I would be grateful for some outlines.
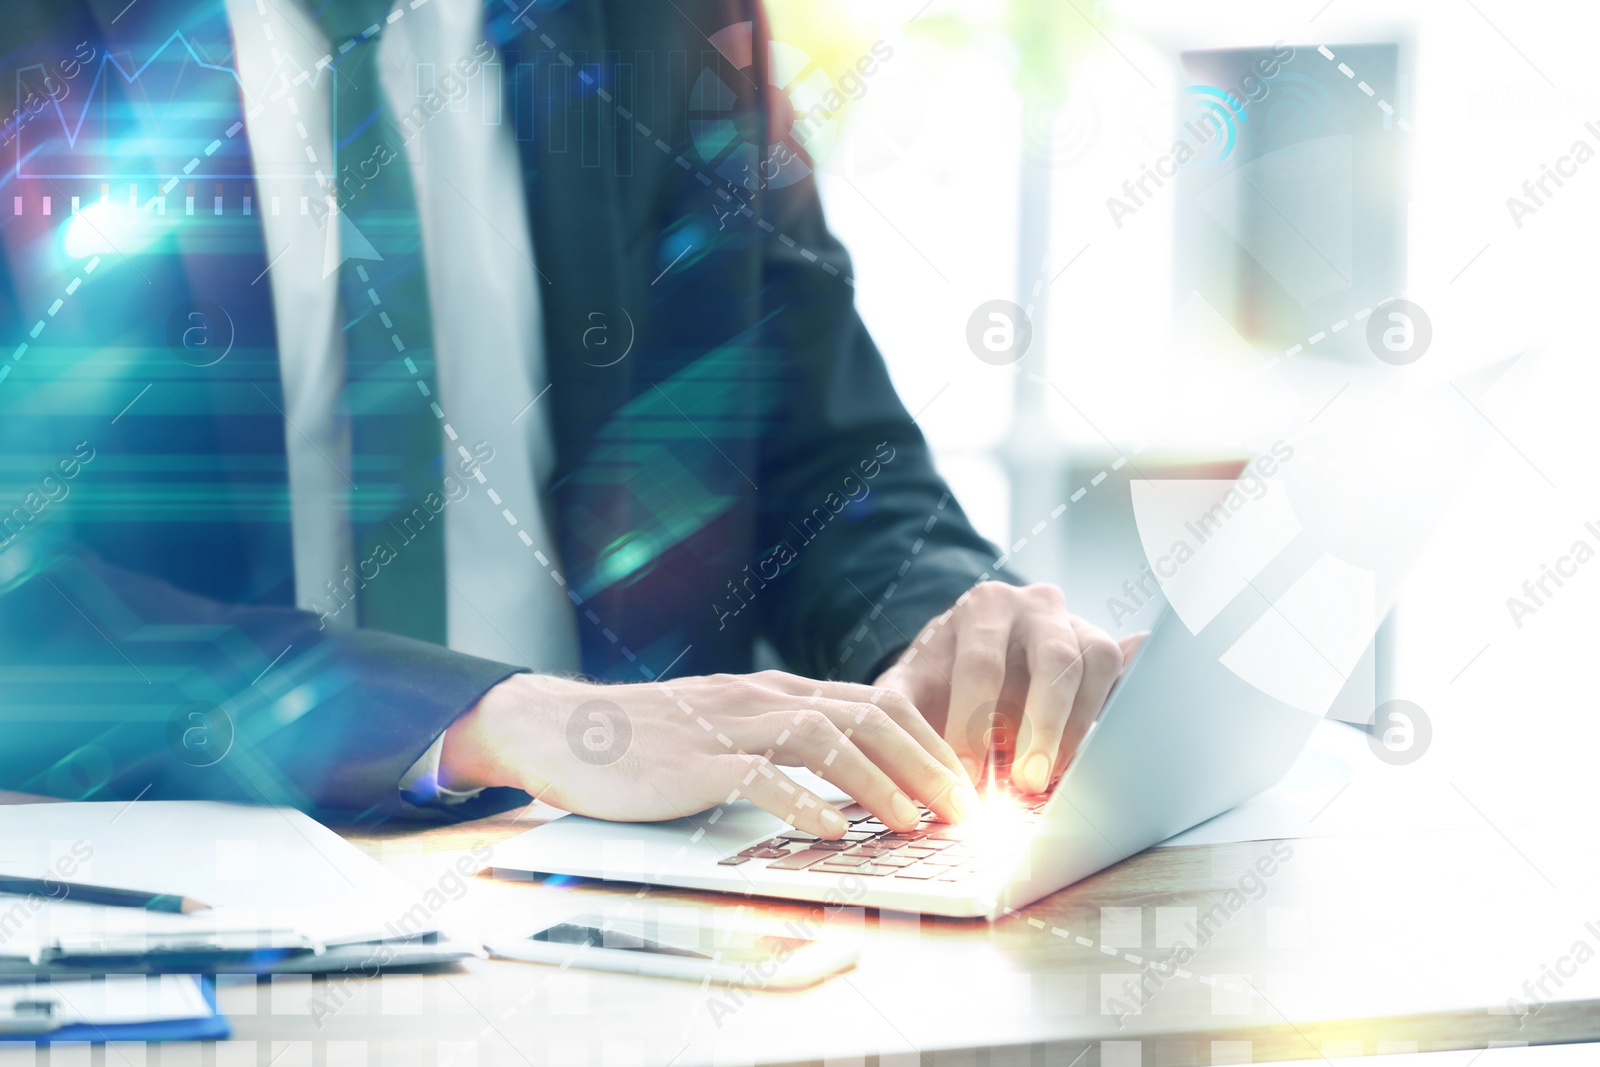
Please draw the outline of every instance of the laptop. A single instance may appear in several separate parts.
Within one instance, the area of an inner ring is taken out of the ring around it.
[[[744,800],[722,805],[690,817],[661,823],[616,823],[569,814],[496,845],[488,866],[500,877],[557,875],[957,917],[995,918],[1061,889],[1235,806],[1282,778],[1308,739],[1318,718],[1267,696],[1221,663],[1217,639],[1191,633],[1170,610],[1166,609],[1049,794],[1040,798],[991,789],[975,818],[949,825],[926,813],[916,831],[894,833],[856,804],[842,807],[852,826],[843,841],[818,841]],[[800,784],[829,799],[844,796],[826,782],[786,769]]]

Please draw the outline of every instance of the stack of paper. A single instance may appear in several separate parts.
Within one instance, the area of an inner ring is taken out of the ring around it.
[[[393,966],[458,959],[471,951],[441,940],[436,908],[359,850],[302,813],[292,810],[203,802],[49,803],[0,807],[0,875],[45,879],[46,893],[0,896],[0,975],[68,970],[141,971],[341,970],[351,965]],[[80,903],[72,898],[72,883],[192,897],[210,907],[190,915]]]

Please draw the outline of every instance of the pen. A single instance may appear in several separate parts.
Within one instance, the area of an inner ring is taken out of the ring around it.
[[[210,909],[207,905],[185,896],[99,886],[57,880],[7,876],[0,876],[0,893],[19,895],[46,897],[62,901],[71,900],[80,903],[144,909],[150,911],[187,914]]]

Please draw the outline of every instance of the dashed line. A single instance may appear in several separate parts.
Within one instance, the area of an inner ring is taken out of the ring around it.
[[[1332,324],[1327,331],[1318,331],[1307,338],[1304,344],[1297,343],[1286,350],[1283,357],[1275,357],[1267,362],[1262,369],[1270,368],[1279,362],[1281,358],[1291,358],[1301,353],[1307,345],[1316,345],[1327,337],[1329,333],[1336,333],[1347,327],[1352,321],[1359,322],[1369,317],[1375,307],[1382,307],[1398,298],[1390,297],[1380,301],[1373,307],[1366,307]]]
[[[356,264],[356,271],[361,283],[368,285],[367,294],[375,307],[381,307],[382,301],[364,265]],[[533,548],[533,542],[514,514],[503,508],[501,514],[525,546]],[[430,392],[415,361],[406,356],[402,361],[422,395],[429,396]],[[535,547],[535,557],[558,587],[566,587],[566,581],[552,566],[548,557]],[[443,430],[453,441],[459,437],[454,427],[447,421],[438,401],[429,402],[430,409],[442,424]],[[475,479],[481,484],[488,485],[488,480],[481,465],[474,472]],[[584,603],[578,592],[569,589],[566,594],[576,606]],[[391,332],[391,339],[399,352],[405,349],[397,332]],[[596,626],[602,625],[598,617],[590,610],[587,615]],[[636,657],[623,646],[622,650],[630,662],[636,662]],[[643,665],[638,666],[648,680],[654,678]],[[498,495],[491,486],[489,492],[495,503],[499,503]]]
[[[539,550],[516,516],[507,508],[502,508],[502,516],[524,546],[533,549],[535,557],[557,587],[567,588],[567,581],[552,565],[549,557]],[[381,298],[374,287],[364,265],[356,264],[357,274],[362,283],[368,285],[367,294],[385,327],[391,330],[391,341],[398,353],[404,353],[406,347],[385,311],[381,310]],[[616,635],[592,609],[584,614],[622,654],[628,662],[634,664],[646,679],[653,681],[657,678],[626,645],[620,645]],[[423,396],[429,397],[431,392],[413,359],[406,355],[402,361]],[[430,400],[429,408],[441,423],[444,433],[453,441],[458,440],[458,433],[446,418],[437,400]],[[566,589],[567,595],[575,606],[583,606],[584,600],[576,590]],[[475,479],[481,484],[488,485],[488,480],[481,465],[474,472]],[[488,494],[496,505],[501,504],[498,495],[491,486]],[[328,183],[319,171],[318,176],[326,189]]]
[[[85,277],[93,273],[102,260],[99,256],[94,256],[84,266],[81,274],[75,276],[66,286],[62,296],[55,299],[46,313],[46,317],[39,319],[29,332],[29,340],[37,340],[45,329],[47,318],[53,319],[65,304],[66,299],[76,293],[83,282]],[[20,362],[30,347],[28,340],[18,344],[11,354],[12,363]],[[4,381],[12,370],[11,363],[0,365],[0,382]]]
[[[244,127],[244,121],[235,121],[225,132],[222,138],[215,138],[203,149],[202,153],[191,158],[181,169],[182,175],[190,175],[198,168],[204,157],[212,156],[222,145],[225,139],[233,139]],[[182,179],[179,175],[173,175],[160,185],[160,196],[152,196],[142,205],[130,205],[147,212],[155,210],[164,215],[165,197],[173,191]],[[271,97],[272,103],[282,98],[290,88],[285,76],[280,72],[281,87]],[[265,105],[258,104],[246,111],[249,118],[254,118],[265,110]],[[263,17],[262,27],[268,40],[273,40],[270,28]],[[317,70],[331,62],[331,57],[326,56],[317,63]],[[243,200],[242,213],[250,214],[249,197]],[[325,188],[329,181],[319,172],[317,176]],[[48,198],[44,198],[44,214],[49,214]],[[314,163],[316,158],[307,147],[308,158]],[[265,17],[265,8],[258,4],[258,9]],[[304,71],[296,84],[305,76]],[[134,187],[130,185],[130,196]]]
[[[1106,470],[1101,470],[1092,477],[1088,485],[1080,487],[1071,494],[1067,502],[1057,504],[1046,517],[1031,526],[1030,537],[1037,539],[1048,524],[1060,518],[1070,504],[1075,504],[1093,488],[1106,481],[1109,471],[1119,470],[1129,463],[1129,455],[1119,455]],[[920,537],[912,547],[909,557],[902,562],[896,581],[890,582],[873,606],[868,621],[879,618],[887,601],[898,587],[898,579],[903,579],[923,545]],[[911,643],[899,663],[910,663],[919,653],[918,644],[926,645],[950,617],[952,612],[946,612],[925,628],[920,638]],[[835,666],[827,677],[835,679],[843,665],[854,653],[856,645],[871,631],[864,623],[841,651]],[[1023,537],[1013,545],[1010,552],[1002,554],[993,564],[995,571],[1005,567],[1030,541]],[[1038,297],[1049,274],[1050,261],[1048,255],[1042,259],[1037,277],[1031,291],[1032,298]],[[1041,385],[1049,385],[1049,380],[1033,372],[1024,372],[1018,364],[1012,364],[1013,373],[1026,376],[1029,381]],[[958,606],[964,603],[974,587],[991,579],[993,572],[985,570],[957,601]],[[930,532],[940,516],[936,513],[930,515],[923,532]],[[1130,450],[1132,455],[1139,455],[1148,445],[1142,444]],[[943,510],[949,498],[948,494],[936,507],[936,512]],[[1031,316],[1034,306],[1031,302],[1024,310],[1025,315]]]
[[[898,663],[911,663],[920,653],[919,645],[927,645],[939,630],[953,615],[953,608],[932,621],[908,647]],[[834,667],[828,674],[829,681],[836,679],[843,666],[853,655],[858,644],[870,631],[870,626],[862,624],[841,650]],[[868,615],[869,620],[877,619],[899,584],[898,579],[888,584]],[[1058,519],[1067,509],[1068,503],[1061,503],[1053,508],[1046,517],[1032,527],[1031,536],[1036,539],[1049,523]],[[1024,537],[993,563],[993,570],[1003,569],[1030,541]],[[1075,503],[1084,497],[1092,487],[1102,484],[1107,478],[1107,471],[1102,470],[1092,478],[1088,486],[1079,487],[1069,498],[1070,503]],[[903,579],[924,544],[924,539],[918,538],[900,568],[898,578]],[[975,588],[994,577],[992,571],[984,571],[956,601],[957,608],[965,603]],[[931,531],[950,500],[949,494],[945,494],[924,526],[924,534]],[[1116,471],[1129,462],[1128,456],[1122,455],[1109,468]],[[1129,451],[1135,456],[1143,452],[1147,445],[1142,444]]]
[[[1067,941],[1074,941],[1085,948],[1096,949],[1105,955],[1122,959],[1130,963],[1179,978],[1194,979],[1203,984],[1214,986],[1220,984],[1229,991],[1240,992],[1247,991],[1234,983],[1211,976],[1197,976],[1186,970],[1176,967],[1171,961],[1147,960],[1139,955],[1123,951],[1118,947],[1098,943],[1094,940],[1061,927],[1052,926],[1047,928],[1050,934]],[[1024,917],[1027,924],[1041,930],[1046,929],[1046,924],[1036,918],[1024,916],[1016,909],[1002,906],[1001,910],[1008,917]]]
[[[1349,80],[1354,81],[1359,89],[1368,97],[1373,99],[1386,118],[1395,116],[1395,110],[1386,100],[1376,97],[1374,89],[1363,80],[1357,79],[1353,70],[1343,62],[1336,62],[1336,68]],[[1324,45],[1318,45],[1317,50],[1328,62],[1335,62],[1335,54]],[[1396,118],[1396,125],[1406,133],[1414,132],[1412,126],[1403,118]]]
[[[502,514],[524,545],[534,550],[535,557],[558,587],[567,587],[567,581],[552,566],[548,557],[534,545],[533,540],[508,509],[503,509]],[[337,49],[339,55],[345,55],[360,43],[376,34],[380,28],[375,24],[360,34],[340,44]],[[514,13],[513,20],[520,22],[533,32],[538,32],[538,25],[525,15],[531,4],[519,11],[512,0],[505,0],[506,8]],[[619,645],[619,650],[628,662],[635,664],[645,679],[654,681],[658,676],[637,660],[638,656],[625,645]],[[458,437],[437,401],[431,401],[429,406],[452,441]],[[294,86],[280,70],[280,85],[269,100],[275,102],[288,96]],[[611,644],[618,644],[618,637],[591,611],[586,613]],[[411,0],[408,9],[398,8],[387,17],[392,24],[407,12],[423,5],[428,0]],[[263,17],[262,28],[269,41],[273,38],[265,18],[266,6],[263,0],[258,0],[257,9]],[[299,130],[307,142],[304,147],[309,160],[315,164],[317,157],[306,136],[303,124],[299,124]],[[323,55],[314,66],[319,71],[333,62],[333,55]],[[585,601],[575,590],[567,589],[567,595],[574,605],[582,605]],[[404,352],[404,345],[397,332],[391,332],[391,340],[398,352]],[[331,182],[319,169],[316,173],[320,186],[326,191]],[[545,33],[539,36],[547,48],[556,49],[556,42]],[[653,137],[652,131],[636,122],[639,134],[647,138]],[[407,358],[405,362],[408,370],[414,376],[420,375],[413,361]],[[235,123],[226,133],[231,139],[242,127],[243,123]],[[258,104],[246,113],[253,119],[265,106]],[[663,152],[670,153],[672,148],[658,138],[655,143]],[[575,62],[562,51],[558,57],[570,68]],[[488,484],[481,467],[474,473],[479,483]],[[357,270],[363,282],[369,281],[365,268],[358,265]],[[185,169],[186,174],[198,165],[200,157],[195,157]],[[424,397],[430,393],[418,376],[417,384]],[[178,182],[174,177],[163,190],[168,193]],[[298,106],[291,98],[289,102],[292,113],[299,114]],[[392,328],[386,313],[379,313],[386,327]],[[375,292],[368,290],[375,307],[380,302]],[[688,170],[690,165],[680,155],[676,160]],[[4,379],[8,366],[0,369],[0,380]],[[43,327],[42,319],[34,332],[35,337]],[[25,344],[18,348],[17,359],[26,348]],[[763,221],[763,227],[770,233],[774,229]],[[293,84],[301,84],[305,79],[297,76]],[[618,112],[630,118],[625,109],[617,107]],[[609,99],[610,93],[601,93],[602,97]],[[337,210],[336,204],[330,204],[330,210]],[[586,81],[593,81],[581,72]],[[829,273],[838,274],[836,268]]]
[[[567,584],[560,574],[551,567],[549,559],[533,545],[532,540],[525,531],[519,527],[513,515],[507,510],[502,514],[515,529],[523,544],[534,549],[535,556],[557,585],[563,587]],[[79,288],[83,277],[93,273],[101,261],[100,256],[94,256],[85,264],[81,276],[75,277],[66,290],[65,295],[70,296]],[[654,680],[656,676],[643,665],[638,663],[638,656],[625,646],[620,646],[619,650],[629,663],[635,663],[647,679]],[[392,24],[405,14],[406,10],[414,10],[425,4],[428,0],[410,0],[408,9],[397,9],[389,15],[388,20]],[[280,87],[271,98],[273,102],[284,98],[291,90],[291,85],[280,71]],[[12,355],[12,362],[21,361],[29,346],[26,341],[17,346]],[[163,198],[173,190],[179,182],[179,178],[173,175],[161,188]],[[237,135],[243,127],[243,122],[237,121],[226,131],[225,136],[230,139]],[[182,173],[191,174],[199,165],[201,157],[195,156],[185,166]],[[332,55],[323,55],[314,66],[319,71],[333,62]],[[45,322],[42,318],[31,331],[30,338],[37,339],[45,328]],[[149,384],[119,414],[117,418],[126,413],[149,389]],[[341,55],[346,53],[358,43],[355,38],[341,45],[339,49]],[[329,179],[318,170],[315,174],[324,191],[329,187]],[[313,163],[318,161],[307,137],[305,148],[308,159]],[[8,363],[0,366],[0,383],[9,375],[12,366]],[[220,146],[221,140],[214,140],[205,151],[206,156],[212,155]],[[436,401],[429,405],[438,419],[444,421],[444,415]],[[258,104],[249,110],[248,116],[253,118],[264,110],[264,105]],[[405,363],[409,371],[415,376],[419,373],[413,361],[407,356]],[[443,430],[455,441],[457,434],[449,423],[445,421]],[[404,351],[404,347],[397,334],[392,332],[391,337],[398,351]],[[602,632],[614,645],[618,639],[610,630],[602,627]],[[582,604],[582,598],[574,591],[569,590],[568,595],[575,604]],[[538,29],[531,20],[519,14],[518,18],[532,30]],[[575,953],[561,964],[560,970],[565,970],[577,958]],[[530,1000],[542,989],[543,985],[536,989],[530,989],[523,1000]],[[652,887],[647,885],[641,888],[637,896],[641,899],[648,894]],[[263,0],[257,0],[258,11],[265,17],[266,7]],[[52,318],[63,303],[59,299],[53,306],[49,314]],[[295,79],[294,85],[303,84],[307,79],[306,72]],[[479,483],[486,483],[481,466],[476,473]],[[368,280],[364,267],[357,266],[363,282]],[[298,115],[298,107],[292,98],[289,104],[292,112]],[[263,19],[263,25],[267,38],[271,40],[270,28]],[[554,43],[547,35],[542,38],[548,47],[554,47]],[[598,617],[591,610],[587,615],[599,625]],[[362,35],[363,40],[377,30],[373,26],[370,31]],[[709,822],[715,822],[720,812],[714,812]],[[739,798],[736,790],[729,802]],[[515,6],[508,2],[507,6],[515,11]],[[670,669],[675,664],[675,660],[663,672]],[[726,742],[722,735],[718,735],[718,740]],[[566,62],[571,66],[571,60],[563,56]],[[148,201],[145,207],[148,211],[151,205]],[[680,848],[679,857],[686,850]],[[484,1035],[488,1034],[491,1028],[484,1030]],[[389,325],[385,314],[385,326]],[[287,647],[278,659],[288,651]],[[244,210],[250,212],[247,205]]]

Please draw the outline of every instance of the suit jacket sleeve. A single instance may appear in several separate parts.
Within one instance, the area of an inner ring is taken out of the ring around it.
[[[315,615],[289,608],[231,605],[193,595],[158,579],[110,565],[89,550],[50,536],[49,529],[32,529],[0,558],[13,577],[0,591],[0,670],[7,676],[3,748],[0,752],[0,788],[74,799],[211,799],[295,806],[335,821],[366,821],[392,816],[440,817],[439,809],[414,807],[400,798],[398,780],[444,729],[491,687],[518,669],[401,637],[369,631],[338,633],[321,629]],[[466,817],[504,808],[522,796],[515,790],[492,790],[449,814]]]

